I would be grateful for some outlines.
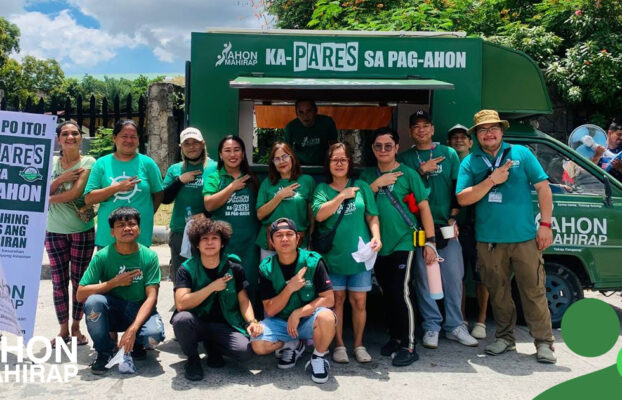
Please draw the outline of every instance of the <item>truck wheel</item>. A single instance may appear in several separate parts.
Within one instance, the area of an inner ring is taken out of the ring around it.
[[[582,286],[576,274],[569,268],[563,265],[555,263],[545,263],[546,277],[546,290],[548,304],[551,315],[552,324],[553,328],[559,328],[561,324],[562,318],[566,310],[576,301],[584,297]]]
[[[565,312],[571,304],[578,300],[583,298],[583,291],[579,280],[572,270],[560,264],[552,262],[545,262],[546,280],[545,286],[548,305],[551,315],[552,326],[555,330],[560,327],[562,318]],[[517,285],[514,278],[512,281],[512,296],[516,306],[517,314],[517,323],[521,325],[527,324],[524,317],[523,309]]]

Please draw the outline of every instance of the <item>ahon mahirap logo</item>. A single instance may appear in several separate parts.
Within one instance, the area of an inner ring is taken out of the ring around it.
[[[216,67],[223,65],[230,66],[253,66],[257,64],[258,56],[256,51],[251,51],[245,50],[239,51],[233,50],[232,42],[228,42],[223,45],[223,49],[220,55],[217,56],[217,60],[215,64]]]
[[[39,172],[37,168],[31,167],[27,167],[18,173],[21,178],[30,183],[38,180],[42,180],[42,176]]]
[[[133,188],[127,191],[123,191],[115,193],[113,202],[116,202],[118,200],[125,200],[129,201],[137,192],[142,191],[138,187],[137,183]],[[132,178],[128,176],[124,170],[122,175],[115,177],[110,177],[111,181],[111,185],[121,181]]]

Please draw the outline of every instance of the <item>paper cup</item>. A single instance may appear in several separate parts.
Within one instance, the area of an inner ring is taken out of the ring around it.
[[[440,228],[442,235],[444,239],[450,239],[455,237],[454,225],[451,226],[445,226]]]

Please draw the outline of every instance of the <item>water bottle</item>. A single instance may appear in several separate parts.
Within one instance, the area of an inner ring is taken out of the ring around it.
[[[186,215],[185,220],[186,224],[192,217],[192,213],[191,208],[192,207],[188,206],[186,208]]]
[[[436,254],[435,260],[431,263],[426,265],[426,269],[429,289],[430,297],[435,300],[439,300],[444,297],[442,285],[442,281],[439,262],[443,262],[444,261],[433,246],[427,246],[434,250]]]

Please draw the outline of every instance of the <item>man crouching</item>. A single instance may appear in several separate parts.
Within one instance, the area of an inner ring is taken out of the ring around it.
[[[334,297],[331,284],[324,261],[318,253],[297,248],[298,236],[295,222],[286,218],[279,218],[270,225],[270,241],[277,254],[264,259],[259,267],[260,288],[265,314],[271,316],[261,322],[264,328],[262,335],[252,339],[252,348],[257,355],[269,354],[276,351],[279,359],[278,368],[285,369],[293,367],[305,348],[304,340],[313,339],[315,349],[311,358],[305,368],[312,367],[312,380],[317,383],[325,383],[328,379],[329,362],[323,357],[328,353],[328,348],[335,334],[336,322],[335,314],[328,308],[334,306]]]
[[[154,251],[138,243],[137,239],[140,233],[140,214],[134,207],[120,207],[111,213],[108,221],[115,242],[103,248],[95,254],[81,280],[77,292],[77,300],[85,303],[86,325],[98,355],[91,367],[92,374],[104,374],[107,370],[106,366],[117,346],[109,333],[124,332],[118,344],[118,348],[124,348],[135,359],[144,359],[146,355],[145,347],[150,347],[164,340],[164,327],[160,316],[156,310],[157,295],[161,276],[158,257]]]

